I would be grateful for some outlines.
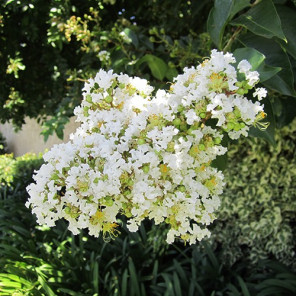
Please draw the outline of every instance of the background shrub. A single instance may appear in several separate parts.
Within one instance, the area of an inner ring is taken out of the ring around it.
[[[39,169],[43,162],[42,156],[41,154],[37,155],[33,153],[28,153],[21,156],[14,158],[13,154],[6,154],[0,155],[0,182],[1,186],[8,186],[13,188],[20,187],[21,190],[25,190],[26,186],[33,181],[32,177],[34,170]]]
[[[242,258],[247,258],[254,263],[260,260],[273,257],[286,264],[296,267],[295,251],[296,241],[295,231],[296,213],[296,168],[295,164],[296,154],[296,120],[275,133],[276,143],[274,147],[261,139],[253,138],[240,139],[238,144],[231,147],[228,156],[228,167],[225,172],[226,187],[221,197],[222,205],[218,213],[218,218],[213,229],[213,239],[220,244],[225,262],[233,263]]]
[[[1,132],[0,133],[0,155],[3,154],[7,153],[7,145],[5,137],[3,136]]]

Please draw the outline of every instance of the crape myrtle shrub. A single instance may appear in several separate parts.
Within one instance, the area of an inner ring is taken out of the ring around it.
[[[295,164],[296,154],[296,121],[294,120],[290,125],[277,131],[275,137],[277,146],[272,146],[261,139],[250,138],[240,139],[238,145],[233,145],[228,154],[229,160],[228,167],[225,171],[226,186],[221,198],[221,205],[211,238],[219,243],[225,262],[232,264],[243,258],[247,258],[254,263],[261,259],[274,258],[296,269],[295,250],[296,240],[295,233],[296,211],[296,169]]]

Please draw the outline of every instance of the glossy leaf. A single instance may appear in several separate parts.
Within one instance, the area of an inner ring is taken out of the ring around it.
[[[167,64],[160,58],[155,56],[151,54],[147,54],[139,60],[138,65],[142,65],[141,64],[146,62],[148,65],[150,69],[152,74],[155,78],[159,80],[163,80],[166,75],[168,68]]]
[[[292,122],[292,121],[296,116],[296,102],[295,98],[290,97],[282,98],[274,97],[276,98],[272,98],[271,104],[274,111],[275,121],[276,119],[277,128],[280,128]]]
[[[278,6],[277,9],[282,24],[282,28],[287,39],[287,42],[281,42],[282,45],[293,58],[296,59],[296,10],[290,8],[286,6]]]
[[[237,276],[237,279],[241,288],[243,295],[244,296],[251,296],[246,284],[243,279],[239,276]]]
[[[284,52],[282,48],[278,43],[273,40],[257,36],[251,33],[249,33],[240,37],[239,41],[245,45],[245,46],[254,48],[260,52],[265,55],[266,59],[265,61],[268,66],[276,67],[280,67],[283,69],[271,78],[262,83],[267,87],[282,94],[290,96],[296,96],[294,88],[294,77],[290,61],[288,55]]]
[[[174,81],[173,80],[178,74],[178,70],[177,72],[176,68],[174,68],[168,67],[165,77],[170,81]]]
[[[281,69],[281,67],[273,67],[265,64],[265,55],[253,48],[245,47],[247,48],[239,48],[235,50],[233,54],[236,59],[237,63],[244,59],[248,60],[252,66],[252,67],[253,72],[255,70],[259,72],[260,76],[260,81],[263,82],[269,79],[278,73]]]
[[[139,282],[135,266],[133,261],[131,257],[129,257],[128,260],[128,267],[130,275],[130,279],[131,291],[130,295],[140,295],[140,291]]]
[[[123,34],[127,35],[125,36],[130,40],[130,44],[131,43],[137,48],[139,44],[138,38],[134,31],[130,30],[132,29],[127,28],[123,30]]]
[[[234,16],[238,12],[245,8],[250,6],[250,1],[246,0],[239,0],[235,1],[229,0],[216,0],[212,9],[208,17],[207,25],[207,29],[210,35],[212,40],[219,49],[222,49],[222,39],[226,25]]]
[[[213,160],[211,166],[212,166],[216,168],[219,170],[223,171],[224,170],[227,168],[228,158],[226,153],[225,155],[217,156],[215,160]]]
[[[276,127],[272,106],[269,100],[267,98],[262,101],[262,104],[264,104],[264,111],[266,112],[267,116],[262,122],[268,122],[269,124],[268,128],[266,130],[262,130],[257,127],[251,127],[249,133],[249,135],[267,140],[268,142],[274,146],[276,145],[275,138],[274,139],[275,129],[275,125]]]
[[[263,82],[271,78],[276,75],[276,74],[282,70],[282,68],[280,67],[274,67],[267,65],[264,63],[257,68],[257,70],[260,75],[260,82]]]
[[[43,277],[44,276],[39,275],[38,278],[38,280],[42,287],[45,291],[48,296],[56,296],[56,295],[47,283]]]
[[[268,38],[277,37],[285,41],[286,41],[286,38],[281,27],[281,21],[274,5],[271,0],[263,0],[256,5],[255,5],[248,11],[244,14],[241,15],[230,23],[234,25],[246,27],[246,28],[255,34]]]
[[[247,48],[239,48],[235,50],[233,54],[236,59],[236,62],[239,63],[240,61],[245,59],[246,60],[252,65],[252,69],[253,71],[258,69],[259,66],[264,62],[265,58],[264,54],[260,53],[260,52],[253,48],[245,47]]]

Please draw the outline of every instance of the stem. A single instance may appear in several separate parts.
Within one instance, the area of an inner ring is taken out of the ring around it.
[[[239,33],[240,33],[243,28],[242,26],[239,26],[235,31],[228,41],[226,45],[223,50],[224,53],[226,53],[228,49],[230,49],[232,44],[237,37]],[[260,3],[263,0],[256,0],[253,4],[249,5],[251,6],[251,8]]]
[[[256,5],[263,0],[256,0],[252,5],[251,3],[251,7],[255,6]]]
[[[232,44],[235,40],[241,31],[242,31],[243,27],[241,26],[239,26],[235,31],[228,41],[224,48],[223,47],[223,52],[226,53],[228,49],[229,50],[230,49]]]

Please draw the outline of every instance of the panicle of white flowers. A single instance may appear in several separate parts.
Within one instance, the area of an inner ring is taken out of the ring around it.
[[[100,61],[105,64],[108,64],[110,60],[110,53],[108,51],[104,50],[101,51],[97,54],[99,55],[97,55]]]
[[[233,66],[235,60],[231,53],[224,54],[213,50],[210,58],[196,67],[184,68],[184,74],[177,76],[169,91],[160,90],[153,95],[154,90],[146,80],[121,74],[100,70],[94,79],[90,79],[83,89],[83,100],[81,105],[75,109],[76,120],[82,124],[71,137],[69,143],[57,145],[44,155],[45,163],[34,176],[35,183],[30,184],[27,189],[30,197],[26,204],[37,217],[38,223],[54,226],[56,220],[64,218],[69,222],[69,229],[76,235],[80,229],[88,229],[90,235],[99,236],[101,232],[105,239],[116,237],[119,233],[117,219],[120,213],[128,218],[128,229],[135,232],[142,221],[146,218],[155,220],[155,224],[165,223],[169,224],[167,242],[172,243],[177,237],[192,244],[210,234],[207,227],[215,218],[215,213],[220,203],[219,197],[223,189],[223,173],[210,165],[217,156],[225,154],[227,149],[221,145],[224,133],[233,139],[247,135],[250,126],[264,117],[263,107],[258,101],[252,102],[245,95],[253,89],[253,93],[259,100],[267,95],[263,88],[254,89],[254,85],[260,80],[257,71],[251,71],[251,66],[245,59],[239,63],[237,69]],[[243,78],[238,81],[238,71]]]

